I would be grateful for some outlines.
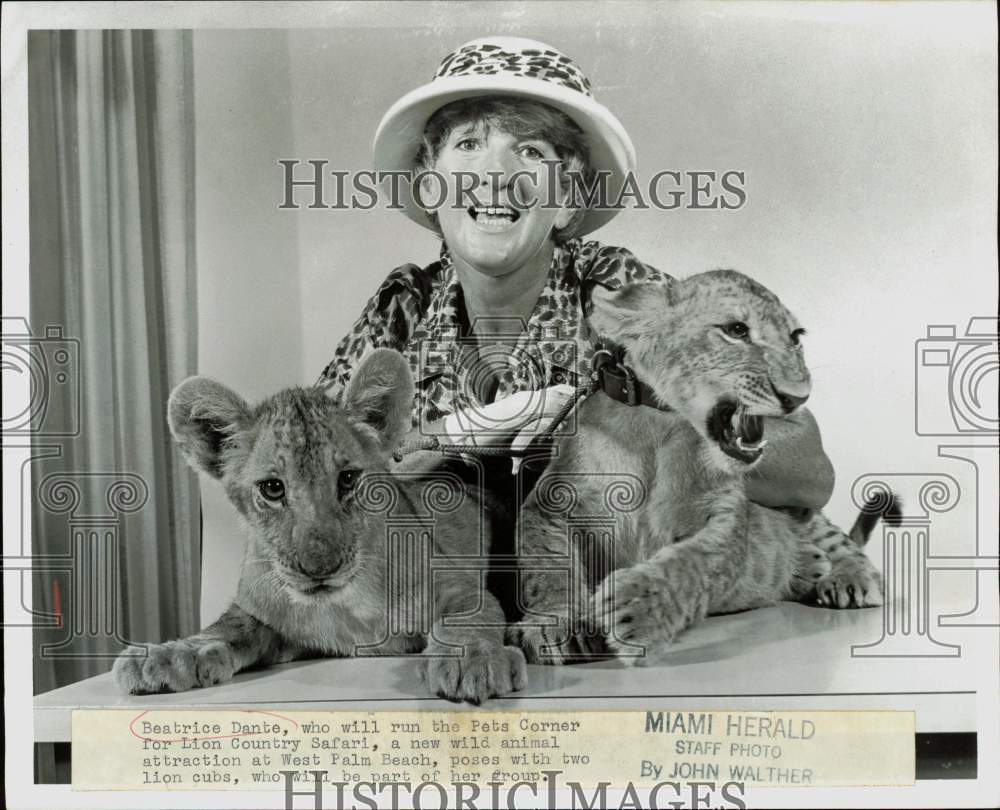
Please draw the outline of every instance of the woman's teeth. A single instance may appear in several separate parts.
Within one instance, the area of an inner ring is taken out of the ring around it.
[[[506,206],[476,206],[469,209],[469,213],[477,223],[488,225],[508,225],[518,220],[520,214],[515,210]]]

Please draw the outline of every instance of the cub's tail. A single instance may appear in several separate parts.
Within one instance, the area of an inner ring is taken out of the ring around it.
[[[894,493],[888,493],[888,497],[884,494],[871,496],[866,502],[849,532],[849,537],[858,548],[862,548],[867,544],[870,534],[880,519],[884,520],[890,526],[899,526],[902,518],[902,507],[901,500]]]

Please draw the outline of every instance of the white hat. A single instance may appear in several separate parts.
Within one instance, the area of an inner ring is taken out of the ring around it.
[[[635,171],[636,163],[634,147],[624,127],[608,109],[594,100],[588,79],[569,58],[544,43],[515,37],[485,37],[465,44],[444,59],[432,81],[408,93],[391,107],[379,124],[373,144],[375,171],[409,171],[421,144],[426,123],[437,110],[449,103],[462,99],[498,95],[519,96],[541,102],[564,113],[582,129],[589,146],[591,168],[599,175],[607,173],[608,200],[616,200],[628,174]],[[589,233],[606,223],[618,213],[618,208],[605,207],[586,211],[577,234]],[[408,184],[400,184],[402,205],[407,216],[424,227],[432,227],[424,212],[412,198]]]

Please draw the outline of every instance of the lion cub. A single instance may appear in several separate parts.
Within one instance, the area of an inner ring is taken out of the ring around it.
[[[810,599],[832,607],[880,605],[882,600],[880,575],[861,549],[879,516],[870,503],[848,537],[818,512],[796,514],[764,508],[746,500],[743,481],[766,451],[764,416],[797,419],[811,387],[796,320],[772,293],[743,274],[720,269],[668,284],[636,283],[612,292],[596,287],[588,327],[624,354],[624,362],[653,395],[650,405],[628,406],[598,391],[579,407],[576,432],[559,441],[558,453],[522,508],[519,529],[521,599],[528,616],[508,633],[533,662],[561,663],[573,654],[581,625],[602,638],[614,653],[633,659],[662,652],[682,631],[708,614],[743,610],[787,599]],[[608,480],[634,481],[635,495],[607,528]],[[564,504],[571,489],[577,529],[553,515],[552,504]],[[899,506],[889,498],[880,508],[887,516]]]
[[[447,699],[477,703],[524,687],[527,675],[522,651],[503,645],[503,611],[466,560],[488,555],[488,540],[475,493],[455,490],[453,481],[389,468],[390,457],[409,428],[413,385],[408,365],[400,354],[381,348],[370,353],[355,372],[339,403],[315,389],[295,388],[284,391],[253,407],[218,382],[198,376],[183,381],[170,395],[168,415],[171,431],[191,466],[220,480],[243,525],[248,541],[236,598],[220,619],[193,637],[126,651],[115,661],[114,676],[119,687],[129,693],[181,691],[228,681],[238,671],[315,655],[422,653],[419,673],[432,692]],[[387,553],[392,521],[405,529],[396,535],[397,571]],[[442,500],[449,520],[435,522],[427,514]]]

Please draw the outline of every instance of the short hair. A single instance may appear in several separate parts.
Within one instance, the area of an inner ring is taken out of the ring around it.
[[[515,96],[488,96],[463,99],[447,104],[436,111],[425,125],[422,142],[414,158],[414,171],[431,169],[447,137],[460,125],[485,123],[496,129],[518,137],[545,140],[553,146],[563,168],[562,181],[564,192],[570,189],[573,180],[566,173],[575,175],[589,188],[593,183],[593,173],[590,163],[590,154],[585,135],[579,126],[565,114],[543,103]],[[557,244],[574,237],[585,216],[585,209],[578,207],[569,223],[563,228],[554,230],[553,239]],[[434,230],[442,236],[435,211],[427,211],[426,215]]]

